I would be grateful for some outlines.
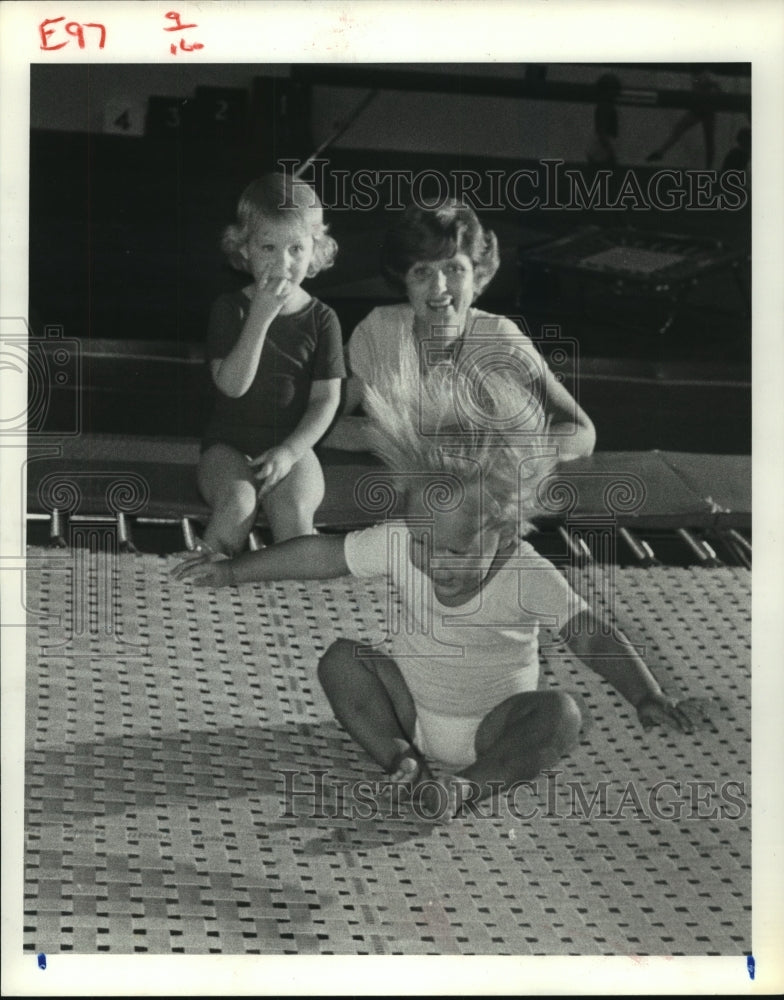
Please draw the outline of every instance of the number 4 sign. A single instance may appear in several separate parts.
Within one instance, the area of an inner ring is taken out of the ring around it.
[[[103,124],[103,132],[106,133],[130,136],[142,136],[144,132],[146,109],[146,105],[131,101],[124,101],[120,99],[112,99],[107,101],[104,107]]]

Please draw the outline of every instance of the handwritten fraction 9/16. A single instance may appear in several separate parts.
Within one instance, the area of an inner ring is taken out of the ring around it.
[[[65,16],[53,18],[47,18],[38,25],[40,40],[40,49],[44,51],[57,51],[75,42],[78,48],[82,50],[92,48],[104,49],[107,43],[108,33],[106,25],[98,22],[88,22],[68,21]],[[189,32],[199,27],[194,23],[182,24],[180,12],[170,11],[164,14],[165,18],[174,23],[162,27],[163,32]],[[169,52],[173,56],[181,52],[191,52],[203,49],[204,45],[197,41],[186,41],[186,36],[181,33],[177,43],[169,43]],[[189,40],[194,36],[188,35]]]

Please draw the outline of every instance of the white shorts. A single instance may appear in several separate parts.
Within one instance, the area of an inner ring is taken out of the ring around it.
[[[425,757],[439,762],[453,771],[459,771],[476,761],[475,736],[483,717],[443,716],[417,706],[417,715],[414,734],[414,743]]]

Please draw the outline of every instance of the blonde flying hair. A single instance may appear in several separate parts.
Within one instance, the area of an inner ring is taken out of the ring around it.
[[[422,369],[417,346],[412,342],[401,352],[399,370],[386,372],[365,390],[364,405],[371,422],[372,449],[386,464],[404,492],[413,479],[427,473],[464,486],[478,482],[486,523],[521,535],[532,529],[528,519],[538,511],[536,496],[540,484],[556,465],[556,451],[550,440],[544,410],[534,391],[522,384],[515,364],[499,365],[480,353],[467,364],[444,363]]]

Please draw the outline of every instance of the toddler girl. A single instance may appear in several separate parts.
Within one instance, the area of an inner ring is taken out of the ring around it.
[[[240,291],[219,296],[212,308],[207,339],[207,354],[213,386],[213,409],[203,437],[198,473],[199,489],[212,510],[201,548],[229,556],[243,549],[262,503],[275,542],[314,532],[314,515],[325,494],[322,469],[313,449],[332,423],[339,404],[341,380],[345,374],[341,333],[335,312],[300,287],[305,279],[332,265],[338,246],[327,233],[320,201],[310,186],[274,172],[251,183],[240,197],[237,222],[226,229],[221,244],[233,266],[248,273],[253,280]]]

